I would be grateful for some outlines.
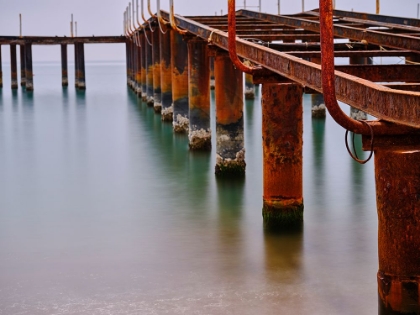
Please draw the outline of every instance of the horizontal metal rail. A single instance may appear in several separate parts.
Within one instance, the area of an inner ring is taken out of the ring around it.
[[[386,121],[416,128],[420,128],[420,93],[396,90],[388,88],[342,72],[335,71],[336,78],[335,83],[337,98],[341,101],[378,118]],[[238,55],[264,67],[304,86],[322,93],[321,78],[321,66],[311,62],[241,39],[237,38],[236,47]],[[175,20],[178,26],[197,36],[207,40],[212,44],[224,50],[228,50],[228,38],[227,33],[183,17],[176,15]],[[319,23],[310,21],[278,16],[271,16],[274,23],[285,23],[292,20],[297,27],[308,28],[314,31],[319,30]],[[241,11],[251,17],[267,18],[267,15],[249,11]],[[168,12],[162,12],[162,16],[169,18]],[[417,38],[416,43],[420,42]]]

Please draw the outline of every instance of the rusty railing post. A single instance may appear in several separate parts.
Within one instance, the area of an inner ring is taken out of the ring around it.
[[[189,129],[189,147],[193,150],[209,150],[211,146],[210,113],[210,69],[207,42],[199,38],[196,38],[188,40],[188,62],[189,80],[188,84],[189,94],[189,116],[190,120]]]
[[[162,108],[161,89],[161,76],[160,43],[160,39],[161,33],[157,24],[152,36],[153,60],[153,87],[154,109],[155,112],[160,113]],[[150,4],[149,7],[150,9]]]
[[[243,73],[237,68],[233,64],[227,52],[217,51],[214,64],[215,70],[215,84],[216,120],[216,161],[215,172],[217,176],[244,176],[246,165],[245,160],[244,137],[243,97]]]
[[[161,62],[161,80],[162,104],[161,117],[162,121],[166,121],[173,122],[173,115],[172,92],[172,78],[171,55],[171,34],[173,31],[168,27],[167,32],[160,37],[161,50],[160,48]]]
[[[263,216],[265,228],[287,228],[300,226],[303,221],[302,149],[303,141],[303,109],[302,102],[303,88],[299,85],[294,83],[272,84],[267,83],[262,86],[262,126],[263,148]]]
[[[61,44],[61,63],[62,81],[62,86],[68,86],[68,63],[67,48],[67,44]]]
[[[20,44],[20,66],[21,82],[20,86],[25,87],[26,85],[26,74],[25,57],[25,46],[24,44]]]
[[[28,91],[32,91],[34,90],[33,79],[33,74],[32,55],[32,44],[27,42],[24,49],[25,53],[25,68],[26,86],[26,90]]]
[[[11,88],[14,89],[18,89],[17,69],[17,63],[16,48],[16,44],[10,44],[10,53],[11,73]]]
[[[172,78],[173,113],[173,126],[175,132],[188,132],[189,126],[189,110],[188,87],[188,51],[187,44],[184,40],[182,35],[175,31],[171,31],[171,56]]]

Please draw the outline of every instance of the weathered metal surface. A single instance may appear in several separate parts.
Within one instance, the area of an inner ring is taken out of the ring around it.
[[[23,45],[19,45],[20,51],[20,68],[21,80],[21,84],[20,84],[23,88],[26,84],[26,80],[25,59],[25,46]]]
[[[161,65],[160,63],[161,75],[161,80],[162,106],[161,117],[163,121],[173,121],[172,91],[172,79],[171,56],[171,34],[172,30],[169,28],[167,28],[166,33],[160,37],[160,47],[161,45],[160,53]]]
[[[3,79],[2,64],[2,57],[1,48],[1,44],[0,47],[0,88],[4,87],[3,86]]]
[[[11,44],[10,47],[10,53],[11,73],[11,87],[12,89],[16,89],[18,88],[17,67],[16,45],[17,44]]]
[[[61,44],[61,64],[62,82],[62,86],[68,86],[68,62],[67,45],[65,44]]]
[[[171,31],[171,56],[172,78],[172,87],[173,109],[173,126],[175,132],[188,132],[189,124],[189,114],[188,81],[188,49],[187,44],[183,39],[182,35],[175,31]]]
[[[193,150],[209,150],[211,146],[210,113],[210,69],[209,58],[207,52],[207,42],[201,39],[197,38],[188,40],[188,61],[189,81],[188,86],[189,94],[189,117],[190,121],[189,128],[189,147]]]
[[[288,227],[301,224],[303,220],[303,179],[302,174],[303,166],[302,162],[303,130],[303,111],[302,100],[303,90],[300,85],[292,83],[283,84],[262,84],[262,126],[263,148],[263,216],[265,226],[270,227],[277,226]]]
[[[154,108],[155,112],[160,113],[162,108],[161,85],[161,70],[160,47],[160,29],[156,28],[152,36],[152,41],[153,47],[152,45],[153,55],[153,76]]]
[[[340,58],[349,57],[405,57],[413,56],[413,52],[406,50],[366,50],[338,51],[335,49],[334,53],[334,57],[342,57]],[[303,58],[320,58],[322,53],[315,51],[287,51],[288,54],[298,57]],[[282,51],[282,49],[277,50]],[[272,46],[269,47],[273,48]]]
[[[216,125],[216,162],[215,171],[216,175],[225,176],[244,176],[246,164],[245,159],[243,120],[243,82],[242,73],[239,69],[235,68],[227,53],[222,51],[216,54],[214,63],[215,81]]]
[[[24,36],[20,37],[16,36],[0,36],[0,44],[23,44],[26,42],[30,42],[34,45],[51,45],[70,44],[74,44],[77,42],[89,44],[100,43],[126,43],[126,37],[121,35],[122,36],[103,36],[81,37],[62,37],[54,36],[56,37],[48,36]]]
[[[146,39],[145,47],[146,65],[146,101],[149,106],[153,106],[154,100],[153,95],[154,97],[153,78],[154,65],[153,62],[153,54],[152,37],[152,33],[149,28],[145,33],[150,43],[150,45]]]
[[[28,91],[32,91],[34,90],[33,77],[32,55],[32,45],[31,43],[27,43],[26,42],[24,52],[25,50],[25,70],[26,86],[26,90]]]
[[[420,314],[420,297],[419,293],[420,281],[420,226],[417,222],[420,222],[420,154],[418,137],[416,135],[412,141],[417,144],[404,146],[396,145],[401,139],[388,140],[393,145],[375,146],[375,175],[377,198],[378,222],[378,254],[379,258],[378,285],[380,314]]]
[[[337,98],[341,101],[364,111],[380,119],[413,127],[420,128],[420,111],[417,105],[420,100],[420,94],[406,91],[396,91],[374,83],[346,74],[335,71],[335,83]],[[312,89],[321,92],[321,67],[305,60],[259,45],[241,39],[237,39],[236,44],[237,55],[262,65],[270,70]],[[210,40],[212,44],[224,49],[228,49],[227,33],[210,28],[191,20],[176,15],[176,22],[183,28],[200,37]],[[309,24],[316,22],[308,21]],[[405,104],[403,107],[399,104]],[[278,17],[273,16],[273,19]],[[163,12],[162,15],[167,14]]]
[[[78,88],[78,77],[79,73],[78,71],[79,55],[78,49],[78,45],[77,41],[74,45],[74,57],[75,75],[75,87]],[[128,57],[127,62],[127,79],[128,79],[127,83],[129,83],[129,61],[130,59]],[[129,49],[126,50],[129,51]]]
[[[147,101],[147,64],[146,47],[148,43],[145,36],[146,36],[145,32],[142,32],[140,39],[141,47],[141,82],[142,90],[141,94],[142,98],[143,101]]]
[[[84,43],[78,43],[78,89],[83,90],[87,89],[86,88],[85,71],[85,66],[84,47]]]

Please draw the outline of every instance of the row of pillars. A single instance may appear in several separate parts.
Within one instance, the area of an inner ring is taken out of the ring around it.
[[[27,43],[19,45],[20,49],[20,75],[21,81],[20,85],[26,89],[26,91],[34,91],[32,56],[32,43],[27,42]],[[84,45],[83,43],[74,43],[75,51],[75,87],[83,90],[86,89],[85,74]],[[11,89],[18,89],[17,48],[17,44],[10,44],[11,81]],[[61,58],[62,86],[68,86],[68,67],[67,48],[67,44],[61,44]],[[2,57],[1,50],[1,44],[0,46],[0,88],[4,87],[3,86]]]
[[[127,41],[127,83],[139,97],[161,115],[161,120],[172,122],[174,131],[188,133],[190,150],[209,150],[211,146],[210,113],[210,93],[212,81],[214,83],[216,111],[216,159],[215,172],[217,176],[228,177],[244,176],[246,167],[244,141],[244,90],[243,73],[234,66],[227,52],[209,45],[207,41],[199,38],[181,34],[168,28],[165,33],[148,29],[135,35],[135,39]],[[302,116],[303,112],[302,105],[303,88],[297,84],[262,83],[264,175],[263,216],[266,227],[283,226],[300,226],[303,220],[302,161],[302,135],[303,129]],[[253,88],[252,78],[246,77],[247,85]]]

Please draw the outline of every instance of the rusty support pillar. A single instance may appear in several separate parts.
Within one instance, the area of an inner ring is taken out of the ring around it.
[[[162,108],[161,91],[161,69],[160,46],[160,39],[161,33],[158,27],[153,34],[152,39],[153,47],[153,87],[154,109],[155,112],[160,113]]]
[[[366,120],[367,118],[367,114],[364,112],[351,106],[350,107],[350,117],[357,120]],[[371,58],[361,57],[351,57],[349,58],[350,64],[372,64],[372,60]]]
[[[312,117],[315,118],[325,118],[326,116],[326,108],[323,94],[312,94],[311,97],[312,104],[311,109]],[[317,64],[321,64],[321,58],[311,58],[310,61]]]
[[[133,40],[130,45],[131,59],[130,71],[131,75],[130,80],[130,86],[133,91],[135,90],[136,86],[135,78],[136,70],[135,72],[136,64],[136,60],[137,56],[136,55],[135,44]]]
[[[131,70],[130,62],[131,54],[131,49],[130,40],[128,39],[126,39],[126,69],[127,81],[127,85],[130,86]],[[78,44],[75,44],[75,48],[76,46]],[[76,54],[76,49],[75,52]],[[76,85],[77,87],[77,82]],[[77,70],[77,67],[76,68]]]
[[[378,218],[378,246],[379,268],[377,276],[379,301],[379,315],[402,314],[420,314],[420,167],[420,139],[418,135],[402,136],[374,137],[376,195]],[[363,135],[363,143],[364,149],[370,150],[370,138]]]
[[[136,66],[136,74],[135,72],[136,88],[135,92],[140,98],[141,96],[142,87],[141,76],[142,75],[141,66],[142,54],[141,47],[135,46],[136,52],[137,52],[136,57],[137,55]]]
[[[278,84],[271,84],[267,83],[262,86],[262,126],[263,148],[263,216],[265,228],[290,228],[302,226],[303,218],[303,179],[302,175],[303,115],[302,97],[303,89],[300,85],[292,83]]]
[[[67,48],[67,44],[61,44],[61,63],[62,81],[62,86],[68,86],[68,63]]]
[[[25,51],[25,46],[24,44],[20,44],[20,64],[21,82],[21,86],[24,87],[26,86],[26,73],[25,58],[26,60]]]
[[[173,113],[173,126],[175,132],[188,132],[189,126],[189,109],[188,86],[188,50],[187,43],[184,41],[183,36],[175,31],[171,31],[171,56],[172,78]]]
[[[215,79],[216,125],[216,161],[215,172],[217,176],[244,176],[246,165],[245,160],[244,137],[243,96],[243,75],[240,70],[236,69],[231,61],[228,53],[220,51],[218,51],[215,57],[214,65]]]
[[[207,42],[199,38],[195,38],[188,41],[188,62],[189,80],[188,84],[189,90],[189,116],[190,120],[189,127],[189,147],[193,150],[209,150],[211,146],[210,113],[210,70],[209,59],[207,49]]]
[[[251,74],[247,73],[245,73],[245,99],[251,100],[255,99],[255,87],[253,83],[253,77]],[[250,66],[251,64],[252,63],[246,62],[245,63]]]
[[[11,88],[14,89],[18,89],[17,69],[17,63],[16,48],[16,44],[10,44],[10,53],[11,73]]]
[[[146,51],[146,47],[148,44],[147,40],[145,38],[144,32],[143,32],[140,39],[141,45],[141,86],[142,88],[141,97],[143,101],[147,101],[147,75],[146,58],[147,60]]]
[[[215,89],[215,85],[214,70],[214,58],[212,55],[210,58],[210,89],[213,90]]]
[[[32,91],[34,90],[33,79],[33,75],[32,56],[32,44],[30,43],[25,43],[25,49],[24,47],[25,55],[25,64],[26,90],[28,91]]]
[[[2,65],[2,57],[1,44],[0,46],[0,88],[4,87],[3,86],[3,80]]]
[[[85,67],[84,48],[84,43],[78,43],[78,65],[77,69],[78,75],[78,89],[84,90],[86,89],[85,76]]]
[[[166,33],[161,35],[160,39],[160,43],[161,49],[160,48],[161,64],[161,92],[162,104],[161,117],[162,121],[168,121],[172,122],[173,120],[172,90],[172,78],[171,55],[171,36],[172,30],[168,28]]]
[[[147,105],[152,106],[153,106],[154,100],[153,96],[154,92],[153,83],[153,47],[146,40],[146,45],[145,43],[146,49],[146,95],[147,93],[146,99]],[[152,41],[152,32],[149,30],[147,30],[146,33],[149,40],[150,41]]]
[[[74,44],[74,55],[75,73],[75,87],[78,88],[79,72],[78,73],[79,56],[78,45],[79,45],[76,41]]]

